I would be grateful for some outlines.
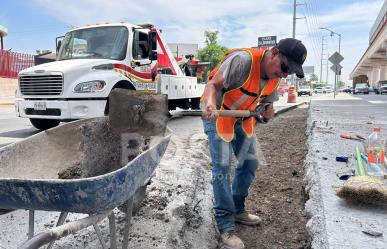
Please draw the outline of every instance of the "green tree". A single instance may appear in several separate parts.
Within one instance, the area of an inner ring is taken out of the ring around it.
[[[310,81],[313,82],[317,82],[318,80],[318,76],[315,74],[311,74],[310,77]]]
[[[337,86],[338,90],[340,88],[342,88],[346,86],[346,83],[343,81],[338,81]]]
[[[205,34],[206,40],[205,39],[206,46],[201,49],[199,49],[197,53],[197,57],[199,60],[207,62],[211,62],[211,67],[210,65],[211,70],[221,61],[224,55],[229,49],[226,47],[218,44],[217,40],[219,32],[217,31],[205,31],[204,36]]]

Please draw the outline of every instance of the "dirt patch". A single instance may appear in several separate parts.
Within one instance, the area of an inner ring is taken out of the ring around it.
[[[246,245],[246,248],[273,249],[283,249],[287,248],[296,249],[305,249],[310,248],[309,237],[306,228],[307,218],[303,212],[304,208],[303,180],[304,170],[303,164],[307,153],[306,137],[306,125],[307,113],[308,107],[296,109],[280,115],[267,125],[257,125],[256,130],[257,138],[264,160],[250,189],[250,193],[246,205],[247,209],[251,212],[260,216],[263,220],[262,224],[256,227],[252,227],[241,225],[237,225],[237,232]]]

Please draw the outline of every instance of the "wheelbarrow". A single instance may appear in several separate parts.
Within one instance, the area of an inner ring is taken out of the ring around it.
[[[137,133],[127,133],[117,134],[112,132],[108,117],[96,118],[76,121],[39,133],[24,140],[7,146],[0,149],[0,209],[29,209],[29,222],[28,241],[19,248],[38,248],[50,242],[49,249],[55,240],[89,226],[93,225],[100,240],[103,248],[107,248],[96,223],[109,216],[109,222],[111,239],[110,248],[116,248],[115,221],[113,209],[126,203],[126,221],[123,242],[123,248],[127,248],[130,222],[135,194],[143,190],[165,152],[171,136],[170,130],[159,136],[144,136]],[[61,211],[56,227],[48,231],[34,236],[34,210]],[[69,223],[63,224],[69,212],[89,214],[89,217]]]

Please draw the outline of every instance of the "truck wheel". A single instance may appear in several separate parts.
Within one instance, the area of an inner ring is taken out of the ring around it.
[[[60,122],[59,120],[47,119],[42,119],[30,118],[30,121],[32,125],[36,128],[40,130],[45,130],[58,126]]]
[[[191,102],[190,106],[192,110],[196,110],[200,109],[200,98],[191,98]]]
[[[171,110],[175,110],[176,108],[176,101],[174,100],[168,100],[168,109]]]
[[[182,109],[186,110],[190,108],[190,103],[189,99],[182,99],[177,102],[179,102],[178,107],[182,108]]]

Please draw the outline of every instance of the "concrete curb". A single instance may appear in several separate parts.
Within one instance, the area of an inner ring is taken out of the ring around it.
[[[0,103],[0,106],[10,106],[15,105],[15,103]]]

